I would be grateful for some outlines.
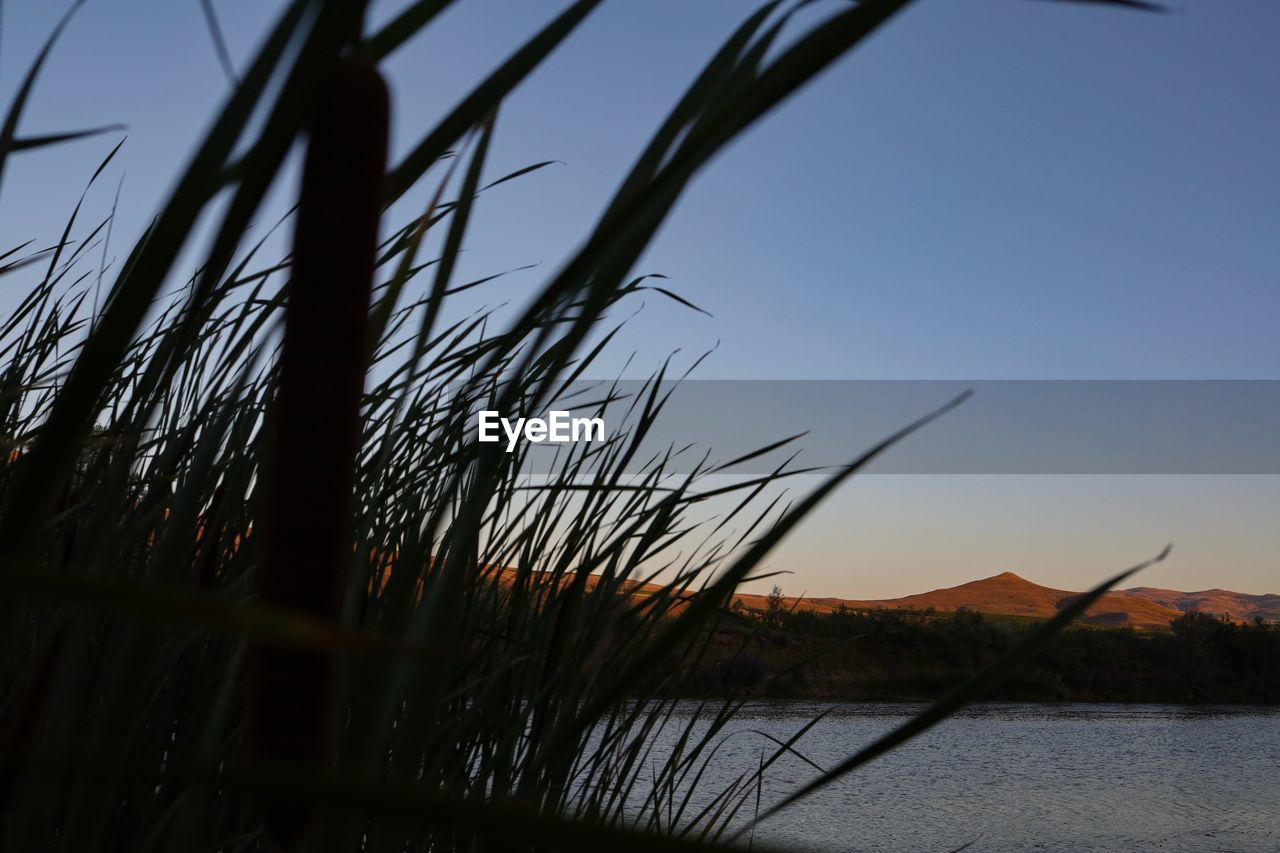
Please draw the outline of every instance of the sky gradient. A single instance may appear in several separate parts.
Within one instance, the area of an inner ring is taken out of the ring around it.
[[[718,346],[699,378],[1052,379],[1280,379],[1280,161],[1279,5],[1267,0],[1188,0],[1166,16],[1021,0],[922,0],[741,140],[696,181],[639,267],[671,276],[671,286],[714,316],[648,298],[602,372],[638,351],[634,375],[644,375],[674,348],[691,355]],[[1176,542],[1175,557],[1137,582],[1155,586],[1276,591],[1278,477],[949,477],[866,477],[835,496],[770,562],[796,574],[787,591],[869,598],[906,594],[1011,569],[1048,585],[1078,589]],[[738,0],[606,2],[503,109],[491,158],[493,177],[541,159],[563,162],[499,189],[479,207],[464,277],[538,264],[501,281],[482,298],[520,303],[577,245],[654,127],[715,47],[756,4]],[[195,0],[90,0],[72,23],[36,89],[21,129],[32,134],[118,122],[129,125],[129,142],[85,206],[103,216],[123,174],[115,252],[123,253],[156,207],[227,87]],[[399,153],[469,86],[565,3],[467,0],[389,62]],[[0,190],[0,223],[7,243],[54,239],[113,137],[16,157]],[[66,4],[22,0],[5,5],[0,40],[0,89],[8,96]],[[220,0],[216,3],[235,60],[248,56],[279,3]],[[375,18],[386,18],[400,4],[378,3]],[[277,210],[291,192],[288,178],[278,188]],[[424,202],[415,194],[401,210],[406,217]],[[5,311],[18,299],[11,288],[0,294]]]

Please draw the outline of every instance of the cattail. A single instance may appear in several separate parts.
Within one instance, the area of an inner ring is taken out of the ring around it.
[[[388,92],[375,66],[357,57],[342,60],[332,88],[320,99],[310,128],[294,236],[292,279],[287,299],[278,391],[273,414],[274,443],[267,470],[261,598],[268,604],[300,611],[336,624],[340,614],[343,566],[351,559],[352,496],[360,431],[359,410],[366,364],[366,332],[380,216],[388,130]],[[331,651],[290,648],[263,643],[255,649],[252,672],[250,739],[254,755],[260,763],[301,769],[324,767],[332,755],[336,661]],[[291,844],[306,830],[312,816],[304,807],[267,799],[263,804],[267,828],[278,843]]]

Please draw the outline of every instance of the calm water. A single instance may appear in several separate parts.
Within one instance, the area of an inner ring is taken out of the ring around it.
[[[975,707],[765,823],[756,837],[802,850],[904,850],[951,851],[969,843],[968,851],[1045,850],[1280,851],[1280,708],[1089,705],[991,704]],[[806,704],[752,705],[736,722],[704,791],[756,767],[764,740],[751,729],[785,739],[816,714],[831,708],[831,714],[801,740],[800,750],[819,766],[831,766],[919,710],[912,705]],[[763,799],[765,806],[815,774],[800,759],[788,758],[776,764],[767,778]]]

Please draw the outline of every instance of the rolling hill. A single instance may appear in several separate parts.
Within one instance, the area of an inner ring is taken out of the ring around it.
[[[829,613],[842,606],[854,609],[890,609],[931,610],[942,613],[969,610],[991,615],[1012,616],[1042,619],[1052,617],[1081,593],[1039,585],[1007,570],[997,575],[951,587],[890,599],[866,600],[829,597],[783,597],[784,607],[820,613]],[[1187,612],[1198,611],[1242,622],[1257,618],[1280,622],[1280,594],[1254,595],[1219,589],[1190,592],[1148,587],[1107,591],[1087,612],[1082,622],[1104,627],[1131,627],[1142,630],[1165,629],[1171,621]],[[733,599],[750,610],[766,610],[768,595],[738,592]],[[641,598],[659,590],[659,585],[629,582],[630,595]]]
[[[797,604],[796,599],[786,599],[786,605],[827,613],[840,605],[856,609],[874,608],[932,610],[943,612],[970,610],[986,614],[1050,618],[1081,593],[1038,585],[1012,572],[1004,573],[952,587],[893,599],[871,600],[849,600],[834,598],[805,598]],[[1280,620],[1280,595],[1251,595],[1217,589],[1191,593],[1155,588],[1140,587],[1106,592],[1081,621],[1101,626],[1161,629],[1186,612],[1197,610],[1241,621],[1259,617],[1269,620]],[[765,606],[765,596],[739,595],[745,607],[759,609]]]
[[[1074,599],[1080,593],[1040,586],[1012,572],[1005,572],[995,576],[963,584],[959,586],[890,600],[850,602],[847,606],[929,609],[948,612],[964,609],[990,614],[1050,618]],[[1181,615],[1181,611],[1138,597],[1108,591],[1089,611],[1083,620],[1088,623],[1115,627],[1162,628]]]
[[[1280,621],[1280,595],[1274,594],[1251,595],[1216,588],[1197,592],[1188,592],[1148,587],[1138,587],[1119,591],[1119,594],[1145,599],[1161,606],[1184,612],[1195,610],[1216,615],[1226,615],[1234,620],[1245,621],[1260,618],[1269,621]]]

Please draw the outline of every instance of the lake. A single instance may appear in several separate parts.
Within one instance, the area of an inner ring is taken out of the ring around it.
[[[1003,704],[977,705],[761,825],[755,838],[794,849],[843,851],[878,850],[970,851],[1044,850],[1280,851],[1280,709],[1259,707]],[[904,720],[924,706],[891,704],[764,703],[748,706],[735,723],[695,801],[722,788],[734,775],[757,768],[766,734],[785,740],[819,712],[830,712],[798,745],[815,764],[828,768]],[[778,800],[817,772],[797,757],[786,757],[769,769],[761,805]]]

